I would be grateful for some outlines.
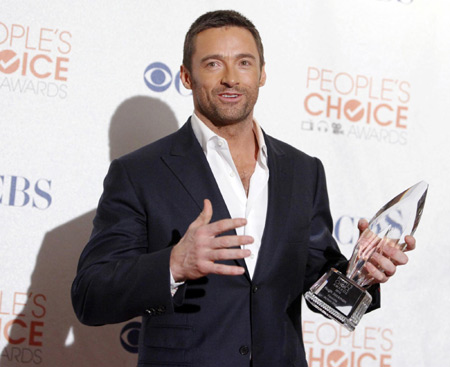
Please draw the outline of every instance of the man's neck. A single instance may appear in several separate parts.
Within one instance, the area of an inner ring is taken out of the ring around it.
[[[226,140],[231,152],[236,151],[243,152],[247,150],[254,152],[255,137],[254,130],[253,115],[251,114],[244,120],[235,123],[225,124],[218,124],[214,123],[197,111],[194,111],[198,118],[211,130],[216,134]]]
[[[237,123],[228,125],[220,125],[214,124],[196,111],[195,112],[198,118],[217,135],[223,138],[227,141],[230,152],[235,165],[238,171],[247,196],[249,191],[250,179],[254,172],[259,149],[258,142],[254,128],[253,116],[249,116],[247,119]]]

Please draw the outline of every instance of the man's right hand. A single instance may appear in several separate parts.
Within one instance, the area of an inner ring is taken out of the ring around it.
[[[247,245],[253,243],[253,237],[244,235],[240,236],[236,235],[216,237],[222,233],[246,225],[247,221],[243,218],[225,219],[210,223],[213,211],[211,202],[205,198],[203,209],[199,216],[190,225],[186,233],[176,245],[172,249],[170,260],[170,268],[175,281],[179,282],[183,281],[197,279],[211,273],[225,275],[242,275],[245,271],[244,267],[227,265],[215,263],[215,261],[241,259],[251,255],[251,251],[247,249],[233,248],[232,247]]]

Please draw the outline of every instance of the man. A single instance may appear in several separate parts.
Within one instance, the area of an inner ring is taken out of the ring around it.
[[[104,192],[100,201],[91,238],[81,256],[77,275],[72,290],[74,308],[81,322],[91,325],[121,322],[140,315],[143,319],[139,343],[139,366],[306,366],[301,330],[301,296],[331,266],[344,270],[347,264],[331,235],[332,227],[323,168],[319,161],[263,133],[253,117],[253,109],[266,78],[262,43],[257,30],[249,20],[234,11],[218,11],[204,14],[194,22],[186,36],[181,77],[184,86],[192,90],[195,113],[178,132],[113,162],[104,183]],[[367,269],[377,282],[385,282],[395,271],[396,265],[406,263],[407,256],[395,249],[385,256],[377,255]],[[375,288],[372,308],[378,307],[378,292]],[[414,238],[408,237],[409,249],[414,248]]]

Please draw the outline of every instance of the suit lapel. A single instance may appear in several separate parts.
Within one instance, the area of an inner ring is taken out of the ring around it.
[[[278,263],[277,258],[277,248],[285,230],[286,220],[285,216],[289,213],[291,198],[293,180],[292,169],[292,164],[291,160],[287,159],[283,150],[279,147],[274,139],[265,135],[265,139],[268,150],[269,184],[268,207],[265,227],[259,252],[253,280],[255,282],[259,282],[266,277],[270,275],[273,267]]]
[[[169,154],[161,157],[164,162],[177,178],[192,198],[199,210],[203,210],[203,199],[210,199],[213,209],[213,215],[211,223],[226,218],[231,218],[229,212],[205,155],[192,130],[190,119],[187,122],[174,136],[173,144]],[[238,264],[246,269],[246,277],[250,279],[245,262],[243,259],[232,261],[223,261],[224,264],[234,265]],[[235,230],[224,233],[223,235],[236,235]]]

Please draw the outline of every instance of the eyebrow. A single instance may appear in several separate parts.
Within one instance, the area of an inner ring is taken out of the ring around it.
[[[213,55],[208,55],[204,57],[200,60],[201,62],[202,63],[208,60],[212,59],[216,59],[223,60],[225,57],[221,54],[211,54]],[[253,54],[249,53],[241,53],[234,56],[234,59],[250,58],[251,59],[256,60],[256,58]]]

